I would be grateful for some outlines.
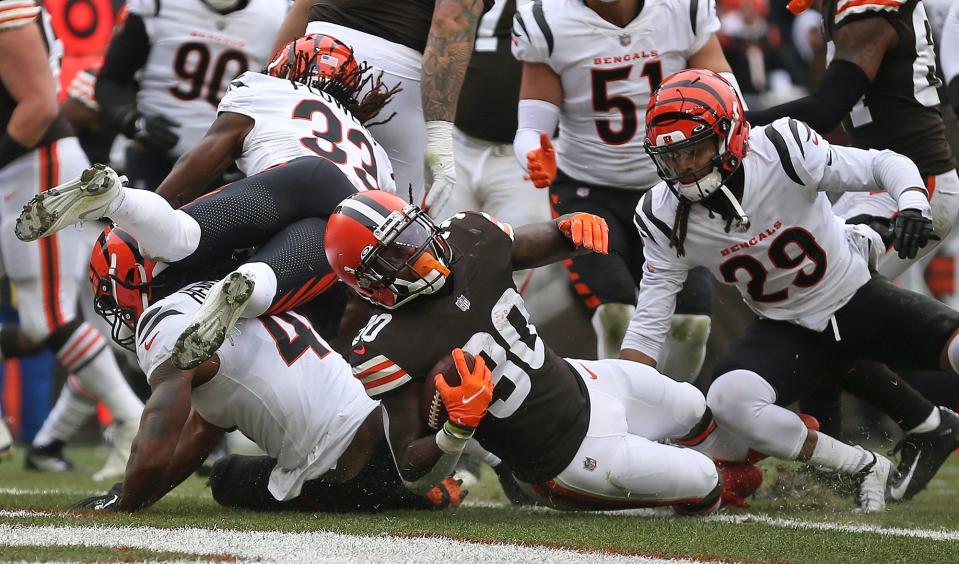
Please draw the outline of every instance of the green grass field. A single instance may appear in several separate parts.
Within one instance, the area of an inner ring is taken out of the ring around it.
[[[265,542],[279,533],[331,532],[396,542],[422,537],[441,537],[478,542],[466,560],[490,562],[497,558],[483,556],[483,547],[493,542],[624,556],[736,561],[841,562],[959,562],[959,457],[953,457],[926,491],[907,504],[892,506],[880,515],[854,515],[851,499],[838,497],[789,465],[764,462],[765,483],[749,509],[724,510],[717,516],[704,519],[674,517],[666,510],[600,514],[566,513],[540,509],[516,509],[500,506],[504,500],[495,482],[487,476],[472,491],[464,508],[440,512],[389,512],[372,515],[264,514],[222,509],[214,503],[201,477],[192,478],[154,507],[136,516],[65,511],[70,502],[107,489],[87,477],[98,468],[101,454],[93,448],[75,448],[68,452],[82,470],[71,474],[40,474],[23,471],[22,450],[12,459],[0,463],[0,560],[63,560],[234,559],[239,554],[227,546],[206,546],[199,541],[172,546],[139,542],[137,547],[122,546],[123,541],[103,541],[99,536],[108,528],[143,527],[136,539],[158,529],[197,528],[219,532],[270,531],[252,536]],[[353,561],[392,561],[388,554],[374,557],[358,546]],[[83,527],[78,541],[57,540],[70,527]],[[266,559],[297,560],[295,553],[277,554]],[[562,562],[570,553],[564,553],[545,560]],[[423,562],[432,558],[422,552]]]

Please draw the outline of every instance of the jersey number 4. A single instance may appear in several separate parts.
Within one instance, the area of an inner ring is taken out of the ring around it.
[[[617,130],[613,125],[613,120],[603,118],[594,120],[598,136],[608,145],[622,145],[632,140],[638,129],[638,111],[636,105],[630,97],[618,95],[610,96],[608,91],[610,82],[628,80],[633,69],[632,65],[608,69],[592,69],[591,75],[592,98],[594,111],[601,112],[618,111],[621,115],[621,125]],[[645,63],[641,75],[648,79],[650,93],[656,89],[662,81],[662,63],[658,60],[653,60]]]
[[[282,313],[274,316],[263,316],[258,319],[274,340],[279,354],[287,366],[291,366],[296,362],[308,351],[312,351],[321,359],[330,353],[313,331],[311,327],[290,313]],[[293,330],[293,335],[277,321],[278,318]]]
[[[798,267],[808,259],[812,264],[812,269],[800,269],[793,278],[792,285],[802,288],[812,287],[820,282],[826,274],[828,261],[826,253],[809,232],[801,228],[793,227],[782,232],[771,244],[768,253],[770,260],[776,268],[791,269]],[[738,283],[738,270],[744,270],[750,277],[747,286],[747,292],[753,301],[763,303],[771,303],[783,301],[788,298],[788,287],[766,294],[765,285],[768,275],[768,269],[761,261],[750,255],[739,255],[728,260],[721,264],[719,269],[726,283],[734,284]],[[799,254],[791,254],[791,247],[799,250]]]

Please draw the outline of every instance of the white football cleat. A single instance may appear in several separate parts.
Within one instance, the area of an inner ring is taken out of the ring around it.
[[[111,167],[101,164],[96,164],[85,170],[79,177],[50,189],[37,195],[26,204],[16,222],[15,231],[18,238],[24,241],[32,241],[51,235],[67,226],[90,220],[97,220],[104,216],[107,207],[121,192],[127,177],[119,176]]]
[[[243,273],[234,271],[212,287],[204,302],[194,316],[192,321],[177,339],[172,352],[172,362],[178,368],[184,370],[194,368],[211,357],[220,347],[239,319],[253,293],[254,281],[251,277]]]
[[[873,460],[861,469],[854,477],[857,481],[856,502],[856,512],[862,513],[878,512],[884,510],[888,493],[894,478],[894,472],[891,462],[881,455],[871,452]]]
[[[124,423],[117,422],[113,423],[106,433],[110,436],[111,447],[103,467],[91,477],[96,481],[104,481],[122,479],[129,459],[133,443],[138,431],[138,421],[129,421]]]

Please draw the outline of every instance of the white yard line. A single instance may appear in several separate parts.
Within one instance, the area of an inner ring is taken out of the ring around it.
[[[203,555],[229,555],[245,558],[279,561],[342,562],[374,562],[378,563],[454,561],[464,563],[486,564],[490,562],[531,563],[554,562],[591,564],[646,563],[694,563],[689,560],[672,560],[595,552],[583,552],[545,547],[468,542],[439,537],[408,538],[385,535],[373,537],[324,532],[303,533],[214,530],[191,528],[170,529],[138,527],[19,526],[0,523],[0,545],[15,546],[96,546],[125,547]]]
[[[890,527],[875,525],[804,521],[781,518],[776,518],[761,514],[722,514],[708,517],[707,520],[724,523],[743,524],[755,523],[786,528],[834,531],[846,533],[869,534],[875,534],[894,537],[908,537],[939,541],[959,541],[959,531],[943,529],[917,529]]]

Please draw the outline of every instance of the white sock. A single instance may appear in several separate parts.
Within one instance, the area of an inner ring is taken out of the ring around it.
[[[661,373],[679,382],[694,382],[698,377],[705,360],[707,342],[711,326],[711,316],[703,315],[677,314],[672,317],[671,325],[662,349],[657,367]]]
[[[82,385],[97,399],[103,402],[110,411],[112,416],[119,422],[138,421],[142,412],[143,404],[133,392],[123,375],[110,348],[106,344],[104,337],[89,323],[83,322],[68,340],[56,353],[57,359],[66,370],[74,374]]]
[[[929,416],[921,423],[912,429],[906,431],[907,434],[924,433],[931,431],[939,427],[941,420],[939,408],[934,406]]]
[[[150,191],[128,188],[123,188],[121,195],[109,204],[105,214],[138,240],[141,253],[152,259],[167,262],[174,262],[187,257],[195,251],[200,241],[201,228],[194,218],[179,210],[174,210],[164,198]]]
[[[598,306],[592,317],[592,323],[597,339],[597,359],[618,358],[623,338],[635,310],[635,306],[628,304],[609,303]]]
[[[81,392],[74,376],[71,375],[63,387],[56,403],[32,442],[34,447],[40,447],[47,446],[55,440],[68,442],[79,428],[91,417],[96,413],[96,401],[88,397]]]
[[[858,446],[846,444],[822,433],[818,433],[817,442],[809,462],[844,473],[849,474],[854,473],[862,468],[872,460],[871,453]]]
[[[277,292],[277,279],[275,273],[270,266],[262,262],[241,264],[235,271],[245,274],[254,280],[253,293],[242,314],[242,318],[255,318],[265,313],[272,304]]]

